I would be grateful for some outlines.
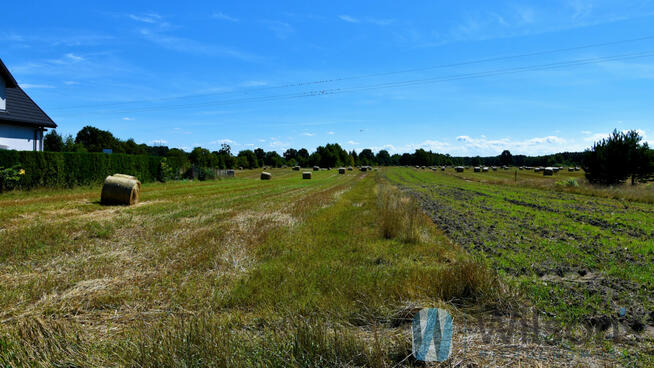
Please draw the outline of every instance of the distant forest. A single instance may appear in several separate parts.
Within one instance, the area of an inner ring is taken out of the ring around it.
[[[299,165],[305,167],[313,166],[328,167],[368,165],[388,166],[409,165],[429,166],[456,165],[473,166],[477,165],[498,166],[502,165],[523,166],[578,166],[582,164],[584,152],[566,152],[540,156],[512,155],[508,150],[497,156],[479,157],[459,157],[418,149],[414,153],[392,154],[385,150],[375,153],[370,149],[364,149],[358,153],[353,150],[349,152],[336,143],[318,147],[313,153],[305,149],[287,149],[281,156],[275,151],[265,151],[261,148],[244,150],[234,153],[229,145],[223,144],[219,150],[213,151],[199,147],[194,148],[191,152],[159,145],[153,146],[138,144],[132,139],[124,141],[114,137],[112,133],[87,125],[77,133],[76,137],[68,136],[64,138],[54,130],[45,135],[44,149],[48,151],[61,152],[101,152],[105,149],[111,149],[113,153],[160,156],[176,162],[182,167],[194,166],[224,169],[241,168],[256,168],[265,166],[276,167]]]

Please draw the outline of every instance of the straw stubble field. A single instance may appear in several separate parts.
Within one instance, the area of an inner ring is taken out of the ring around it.
[[[99,188],[86,188],[5,193],[0,199],[0,365],[15,366],[376,366],[411,365],[409,325],[413,312],[422,307],[444,306],[461,322],[491,315],[506,319],[537,304],[490,259],[476,254],[463,240],[443,234],[420,208],[432,209],[392,184],[410,187],[413,169],[395,169],[363,173],[355,171],[340,176],[336,171],[315,171],[311,180],[303,180],[297,171],[273,169],[271,181],[260,181],[258,171],[237,172],[237,178],[203,182],[179,182],[143,185],[140,204],[128,207],[110,207],[99,204]],[[534,349],[535,343],[518,338],[482,342],[482,334],[474,327],[455,336],[452,364],[467,362],[483,365],[493,362],[539,366],[552,360],[553,353],[538,359],[498,352]],[[614,362],[600,354],[613,347],[593,343],[588,356],[576,357],[558,365],[581,366]],[[547,352],[567,352],[560,342],[552,341],[537,346]]]

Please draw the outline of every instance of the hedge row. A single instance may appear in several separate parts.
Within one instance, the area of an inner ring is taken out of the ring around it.
[[[0,151],[0,166],[5,168],[17,165],[26,172],[20,179],[20,187],[24,189],[39,187],[70,187],[80,185],[85,185],[102,182],[107,176],[116,173],[120,173],[137,176],[143,182],[150,182],[156,180],[159,174],[161,158],[157,156],[139,155],[91,153],[51,152],[17,151]]]

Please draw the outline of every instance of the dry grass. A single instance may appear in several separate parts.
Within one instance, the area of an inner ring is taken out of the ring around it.
[[[392,239],[396,238],[406,242],[417,242],[421,239],[419,229],[424,225],[424,221],[420,207],[415,198],[404,195],[396,188],[388,184],[379,184],[376,189],[377,191],[377,204],[379,227],[383,236],[387,239]]]
[[[410,359],[409,317],[417,307],[441,306],[458,313],[459,308],[505,313],[517,310],[518,299],[486,264],[471,257],[437,230],[414,201],[375,181],[376,173],[349,172],[345,175],[327,171],[314,172],[312,181],[304,181],[289,170],[272,170],[275,180],[261,183],[258,171],[238,172],[241,178],[212,182],[144,185],[140,206],[113,208],[97,204],[98,190],[45,191],[32,193],[38,200],[23,192],[0,197],[0,220],[24,216],[22,220],[2,222],[0,248],[0,366],[80,367],[85,366],[191,367],[208,366],[293,366],[316,367],[420,365]]]
[[[562,171],[552,176],[544,176],[540,173],[535,173],[527,170],[517,171],[517,177],[515,174],[515,170],[503,170],[483,174],[467,172],[462,173],[446,172],[446,174],[458,177],[467,180],[493,184],[499,184],[509,186],[529,187],[539,189],[587,195],[603,198],[607,198],[648,203],[654,203],[654,183],[640,183],[636,185],[632,185],[628,183],[610,186],[597,185],[589,183],[582,172],[568,172]],[[574,180],[577,184],[567,184]]]

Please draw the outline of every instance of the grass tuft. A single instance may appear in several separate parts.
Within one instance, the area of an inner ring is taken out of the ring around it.
[[[397,188],[387,184],[381,184],[377,186],[377,206],[379,227],[384,238],[389,239],[397,239],[409,243],[417,243],[420,239],[419,226],[419,222],[422,212],[418,203],[415,198],[403,195]]]

